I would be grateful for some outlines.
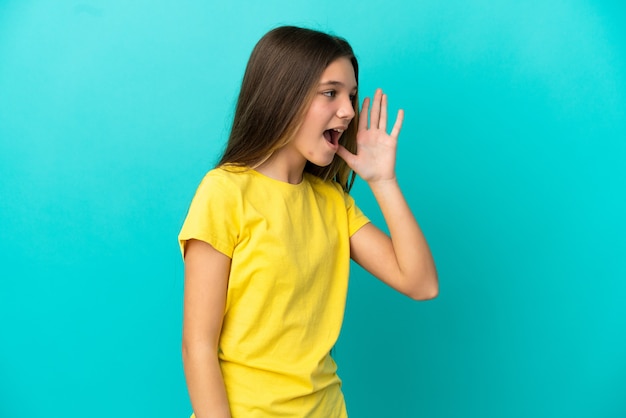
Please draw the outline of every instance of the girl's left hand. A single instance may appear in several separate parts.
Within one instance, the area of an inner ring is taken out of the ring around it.
[[[397,143],[403,120],[404,114],[403,110],[399,110],[395,123],[390,134],[386,133],[387,123],[387,95],[383,93],[381,89],[376,89],[369,117],[370,121],[368,128],[368,113],[370,105],[370,99],[366,98],[363,103],[357,134],[357,153],[353,154],[340,144],[337,154],[347,163],[349,167],[368,183],[395,179],[395,167]]]

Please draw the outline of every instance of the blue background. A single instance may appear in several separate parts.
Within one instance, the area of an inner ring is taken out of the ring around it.
[[[291,1],[36,1],[0,0],[0,417],[186,417],[190,412],[180,358],[183,277],[176,237],[198,182],[214,163],[226,139],[241,78],[252,46],[268,30],[280,24],[297,24],[336,33],[350,40],[361,62],[361,96],[370,95],[378,85],[388,92],[393,110],[403,107],[407,113],[398,155],[398,174],[406,195],[430,241],[440,274],[441,292],[437,300],[417,304],[394,292],[354,267],[345,322],[336,352],[351,417],[626,417],[626,35],[626,8],[618,1],[439,1],[435,0]],[[353,193],[362,208],[378,224],[382,219],[367,186],[359,182]]]

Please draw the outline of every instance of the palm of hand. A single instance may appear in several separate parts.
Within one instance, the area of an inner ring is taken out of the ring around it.
[[[370,101],[368,97],[364,101],[357,134],[357,154],[352,154],[341,146],[338,155],[345,160],[349,167],[353,170],[363,179],[369,183],[378,181],[393,180],[395,176],[395,166],[397,142],[404,115],[402,110],[399,111],[391,133],[386,133],[387,121],[387,97],[379,88],[375,94],[371,110],[369,109]],[[368,111],[369,113],[369,126],[368,127]]]

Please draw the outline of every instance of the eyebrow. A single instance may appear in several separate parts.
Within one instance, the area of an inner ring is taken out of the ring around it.
[[[332,80],[328,80],[330,81],[325,81],[319,84],[322,86],[336,86],[345,87],[345,85],[343,82]],[[354,86],[352,90],[355,91],[356,91],[358,86]]]

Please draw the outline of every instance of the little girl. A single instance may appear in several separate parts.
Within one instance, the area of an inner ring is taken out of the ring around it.
[[[404,113],[400,110],[391,132],[387,134],[387,96],[378,90],[363,102],[363,118],[358,117],[358,63],[347,41],[318,31],[294,27],[280,27],[267,33],[255,46],[245,72],[227,147],[216,168],[207,173],[195,194],[179,237],[185,263],[183,357],[189,395],[196,417],[308,417],[335,418],[348,417],[335,362],[329,354],[340,333],[347,292],[350,258],[392,288],[420,301],[438,295],[438,278],[429,247],[401,192],[395,174],[396,147]],[[390,237],[368,221],[348,193],[357,173],[369,185],[382,211]]]

